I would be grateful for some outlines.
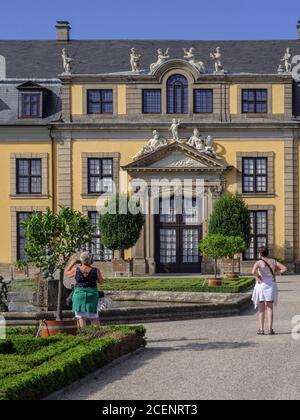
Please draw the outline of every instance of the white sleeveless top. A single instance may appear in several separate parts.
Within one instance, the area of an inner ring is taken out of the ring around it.
[[[253,293],[252,300],[256,308],[257,308],[260,302],[273,302],[276,306],[278,299],[278,288],[277,284],[274,280],[274,278],[268,266],[263,261],[259,261],[259,266],[258,271],[262,279],[262,283],[256,283],[256,285]],[[277,265],[276,260],[270,260],[269,264],[273,271],[275,276],[276,265]]]
[[[272,273],[270,269],[264,261],[260,261],[258,262],[259,266],[258,270],[261,277],[264,279],[264,278],[273,277]],[[268,263],[272,269],[275,276],[275,272],[277,264],[276,260],[272,259],[273,260],[268,261]]]

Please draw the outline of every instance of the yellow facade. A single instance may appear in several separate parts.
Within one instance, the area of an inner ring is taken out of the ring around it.
[[[229,164],[236,168],[236,154],[239,152],[253,152],[254,149],[257,152],[268,152],[276,150],[275,155],[276,168],[274,176],[275,176],[275,195],[270,198],[266,196],[258,197],[243,197],[247,205],[267,206],[272,205],[276,208],[274,222],[276,227],[275,232],[275,239],[274,254],[278,257],[276,258],[284,259],[284,246],[285,242],[284,219],[285,212],[283,196],[284,198],[284,140],[273,139],[264,140],[266,139],[254,139],[249,138],[242,141],[233,140],[217,141],[221,148],[226,148],[226,159]],[[237,191],[237,185],[236,180],[237,176],[236,169],[233,169],[227,176],[227,180],[228,192],[233,193]]]
[[[279,85],[272,85],[272,112],[275,114],[284,114],[285,110],[285,86],[283,85],[277,84]]]
[[[237,114],[238,114],[238,85],[234,85],[232,84],[229,89],[230,103],[230,114],[234,115]]]
[[[11,208],[14,207],[22,208],[20,207],[29,208],[34,206],[43,207],[43,208],[48,207],[52,208],[52,171],[51,164],[52,158],[51,143],[40,142],[38,141],[23,143],[16,141],[15,142],[11,141],[0,141],[0,154],[1,158],[0,173],[1,184],[0,193],[0,228],[1,232],[0,249],[1,263],[11,263],[12,258],[11,253],[12,246],[11,223]],[[49,157],[48,162],[48,168],[49,174],[48,178],[49,186],[49,197],[41,199],[11,198],[11,180],[9,175],[10,173],[10,156],[12,153],[21,154],[47,153]]]
[[[294,225],[300,238],[300,224],[297,219],[290,224],[288,203],[292,202],[294,169],[289,169],[290,162],[295,152],[300,156],[300,144],[294,150],[294,129],[284,128],[275,125],[283,122],[290,112],[287,100],[287,89],[292,88],[279,77],[275,81],[265,78],[262,82],[235,77],[228,80],[224,77],[225,90],[218,80],[194,80],[190,69],[170,68],[159,74],[155,80],[140,80],[135,87],[133,82],[126,83],[125,77],[117,81],[92,78],[89,82],[87,77],[76,80],[76,76],[64,81],[64,96],[69,95],[68,106],[63,104],[62,117],[68,125],[65,129],[64,123],[54,123],[50,129],[51,135],[48,142],[38,140],[10,141],[0,140],[0,154],[2,163],[0,167],[1,191],[0,198],[0,226],[1,230],[0,253],[0,264],[13,264],[12,247],[11,208],[49,207],[57,211],[60,205],[70,205],[75,209],[85,213],[88,209],[96,209],[97,196],[87,193],[84,155],[111,157],[120,156],[117,171],[120,192],[127,192],[132,175],[124,168],[133,163],[133,157],[146,145],[154,130],[159,130],[160,134],[171,144],[169,127],[173,118],[178,117],[182,124],[183,139],[187,139],[198,126],[205,136],[212,135],[214,139],[214,147],[220,161],[232,169],[224,171],[225,183],[225,191],[234,193],[239,190],[240,168],[238,168],[238,156],[266,156],[272,153],[274,164],[273,173],[268,175],[274,179],[274,189],[273,193],[251,194],[243,194],[243,198],[250,208],[272,209],[273,221],[269,224],[273,230],[273,252],[276,257],[284,260],[286,256],[286,246],[293,234]],[[10,157],[13,153],[23,155],[42,153],[48,154],[48,187],[49,195],[45,197],[11,197],[11,180]],[[169,76],[177,73],[186,76],[189,84],[189,93],[188,112],[184,115],[170,115],[167,111],[166,85]],[[242,89],[251,89],[252,83],[255,89],[266,89],[268,96],[268,110],[265,114],[248,116],[242,113]],[[87,89],[111,89],[113,98],[113,115],[88,115],[87,110]],[[154,258],[154,222],[147,219],[144,233],[136,249],[128,250],[126,256],[141,260]],[[202,88],[213,90],[214,100],[212,114],[193,114],[193,90]],[[143,89],[151,89],[156,90],[161,89],[161,115],[142,113]],[[176,166],[165,171],[154,173],[154,177],[164,177],[168,173],[176,172]],[[195,176],[209,182],[212,172],[203,175],[194,171]],[[300,171],[297,171],[297,182],[300,186]],[[99,202],[103,204],[107,197],[101,197]],[[191,173],[187,166],[186,175],[190,177]],[[300,261],[300,248],[296,256]]]
[[[72,115],[83,115],[83,89],[82,85],[72,85],[71,88],[71,111]]]

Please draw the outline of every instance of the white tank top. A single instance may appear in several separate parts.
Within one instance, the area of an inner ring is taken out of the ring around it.
[[[264,261],[259,261],[259,266],[258,270],[261,277],[273,277],[273,276],[270,269],[266,264]],[[269,260],[268,263],[272,269],[275,276],[275,274],[276,267],[277,263],[276,260],[272,259],[273,260]]]

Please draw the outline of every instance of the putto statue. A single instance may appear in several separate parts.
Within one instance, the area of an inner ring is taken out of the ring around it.
[[[196,128],[195,130],[194,128],[193,134],[190,138],[187,143],[190,147],[196,148],[199,152],[204,152],[205,150],[205,139],[202,135],[201,137],[199,130]]]
[[[173,118],[171,126],[169,130],[170,132],[171,130],[172,136],[174,141],[180,141],[179,136],[179,129],[181,122],[180,120],[174,119]]]
[[[163,49],[158,49],[157,51],[158,57],[157,62],[154,63],[150,65],[150,70],[152,73],[154,69],[159,66],[165,62],[169,59],[170,59],[169,51],[169,47],[166,51],[161,50]]]
[[[168,144],[166,139],[164,137],[160,136],[159,132],[156,130],[153,131],[153,136],[132,159],[136,160],[143,156],[147,155],[151,153]]]
[[[70,57],[66,48],[63,48],[62,51],[62,55],[63,65],[64,73],[67,74],[71,74],[72,66],[72,61],[73,61],[71,57]]]
[[[285,73],[291,73],[292,71],[292,59],[293,57],[291,48],[287,48],[283,57],[281,60],[282,64],[283,62],[284,64],[279,66],[278,72],[281,73],[283,69]]]
[[[217,47],[215,51],[210,54],[211,59],[214,61],[215,69],[215,73],[223,73],[225,72],[221,62],[222,56],[220,47]]]
[[[196,60],[194,52],[195,50],[195,48],[193,47],[188,50],[184,48],[183,49],[185,56],[184,54],[184,59],[188,60],[188,62],[198,69],[200,73],[204,74],[206,71],[205,67],[203,62],[199,61]]]
[[[141,72],[140,71],[140,63],[141,55],[136,52],[135,48],[132,48],[131,51],[130,58],[130,62],[132,70],[132,72],[137,73]]]

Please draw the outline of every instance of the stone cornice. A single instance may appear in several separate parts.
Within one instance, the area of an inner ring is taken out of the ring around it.
[[[52,123],[50,127],[54,130],[89,130],[94,129],[103,131],[104,130],[120,130],[129,129],[134,130],[145,129],[149,131],[151,129],[168,129],[170,125],[170,121],[163,122],[159,120],[155,121],[142,121],[119,122],[115,120],[110,122],[93,123],[89,122],[85,123],[81,122],[67,123]],[[209,122],[205,123],[200,121],[190,120],[192,121],[181,122],[181,128],[184,129],[194,128],[213,129],[246,129],[250,130],[263,129],[267,130],[269,129],[296,130],[300,129],[300,121],[279,121],[257,122],[253,121],[229,122]]]
[[[201,83],[205,82],[214,83],[243,83],[292,83],[293,79],[292,75],[284,74],[261,74],[243,73],[231,74],[227,73],[223,74],[217,74],[209,73],[201,74],[190,64],[186,62],[184,67],[180,67],[191,73],[191,68],[192,68],[195,81]],[[82,83],[124,83],[128,84],[153,83],[158,83],[163,74],[164,66],[160,66],[153,74],[147,74],[143,73],[137,74],[132,73],[128,74],[117,74],[80,74],[62,75],[58,76],[63,84]],[[177,62],[183,62],[183,60],[174,60]],[[167,67],[167,71],[172,69]]]

